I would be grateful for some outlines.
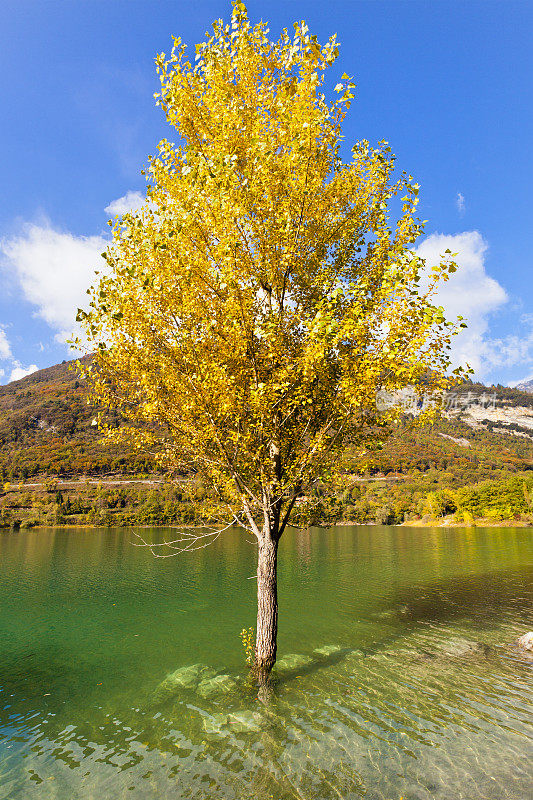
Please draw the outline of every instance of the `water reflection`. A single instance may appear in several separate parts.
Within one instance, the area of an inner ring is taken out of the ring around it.
[[[259,703],[247,682],[237,632],[254,622],[254,551],[241,534],[232,534],[212,548],[181,560],[154,561],[145,551],[133,548],[125,532],[38,531],[0,537],[2,572],[0,583],[0,797],[7,800],[93,798],[195,798],[317,798],[469,798],[524,798],[530,795],[532,743],[530,723],[533,662],[513,644],[526,627],[532,596],[532,533],[521,529],[458,531],[379,528],[347,528],[307,535],[289,533],[280,554],[281,655],[295,654],[294,668],[279,669],[274,695],[268,707]],[[236,681],[228,692],[203,696],[193,687],[177,690],[156,701],[158,684],[178,667],[202,663]],[[334,648],[329,655],[312,653],[325,645]]]

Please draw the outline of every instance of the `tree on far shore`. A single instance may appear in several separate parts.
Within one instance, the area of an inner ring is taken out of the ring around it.
[[[97,357],[89,370],[93,400],[103,408],[119,408],[129,425],[108,431],[111,438],[128,436],[140,449],[153,449],[164,469],[200,475],[213,492],[213,519],[222,523],[202,530],[185,529],[165,547],[165,556],[206,546],[234,524],[256,535],[258,546],[255,669],[260,684],[266,681],[276,658],[278,545],[282,534],[318,482],[327,487],[338,471],[340,455],[348,445],[362,451],[385,438],[394,409],[379,409],[379,394],[414,386],[429,394],[446,388],[450,339],[455,330],[432,300],[438,282],[455,270],[450,254],[430,270],[411,248],[423,229],[415,216],[418,188],[410,176],[393,177],[394,158],[387,143],[356,142],[347,163],[342,160],[342,123],[354,95],[354,83],[342,74],[331,102],[324,95],[324,74],[339,55],[335,36],[322,47],[303,22],[271,42],[264,22],[252,27],[243,4],[235,1],[229,25],[217,20],[190,63],[180,40],[175,38],[171,54],[156,57],[161,86],[157,99],[177,140],[160,142],[157,157],[149,159],[147,200],[143,207],[114,221],[113,239],[87,311],[77,313]],[[398,211],[398,221],[391,222],[391,203]]]

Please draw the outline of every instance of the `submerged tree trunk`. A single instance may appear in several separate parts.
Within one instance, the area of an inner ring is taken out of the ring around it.
[[[265,685],[268,681],[268,677],[276,659],[278,606],[277,597],[277,541],[268,533],[264,533],[259,542],[257,576],[257,597],[258,603],[256,636],[255,669],[259,685]]]

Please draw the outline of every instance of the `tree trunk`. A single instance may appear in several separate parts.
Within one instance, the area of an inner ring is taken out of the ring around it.
[[[255,656],[255,668],[259,684],[264,686],[268,681],[268,677],[276,659],[278,606],[277,599],[277,542],[266,532],[259,541],[257,576],[257,597],[258,601]]]

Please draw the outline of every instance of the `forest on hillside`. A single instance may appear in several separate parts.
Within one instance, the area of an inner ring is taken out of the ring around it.
[[[5,526],[46,524],[169,525],[216,520],[219,511],[215,500],[194,475],[166,476],[157,474],[152,456],[104,444],[95,422],[95,409],[88,404],[86,387],[76,369],[75,362],[65,362],[0,388],[0,467],[3,489],[0,499],[0,524]],[[491,387],[469,382],[455,389],[454,406],[460,410],[454,415],[440,416],[422,427],[407,414],[382,449],[362,455],[348,451],[344,454],[343,474],[331,492],[317,484],[312,495],[299,500],[300,517],[306,511],[316,523],[328,524],[334,521],[373,522],[388,524],[453,515],[457,521],[474,518],[530,520],[533,476],[533,430],[510,422],[502,431],[502,423],[487,418],[474,428],[463,420],[460,408],[490,396],[494,408],[533,409],[533,395],[504,387]],[[110,425],[121,425],[119,414],[109,414]]]

